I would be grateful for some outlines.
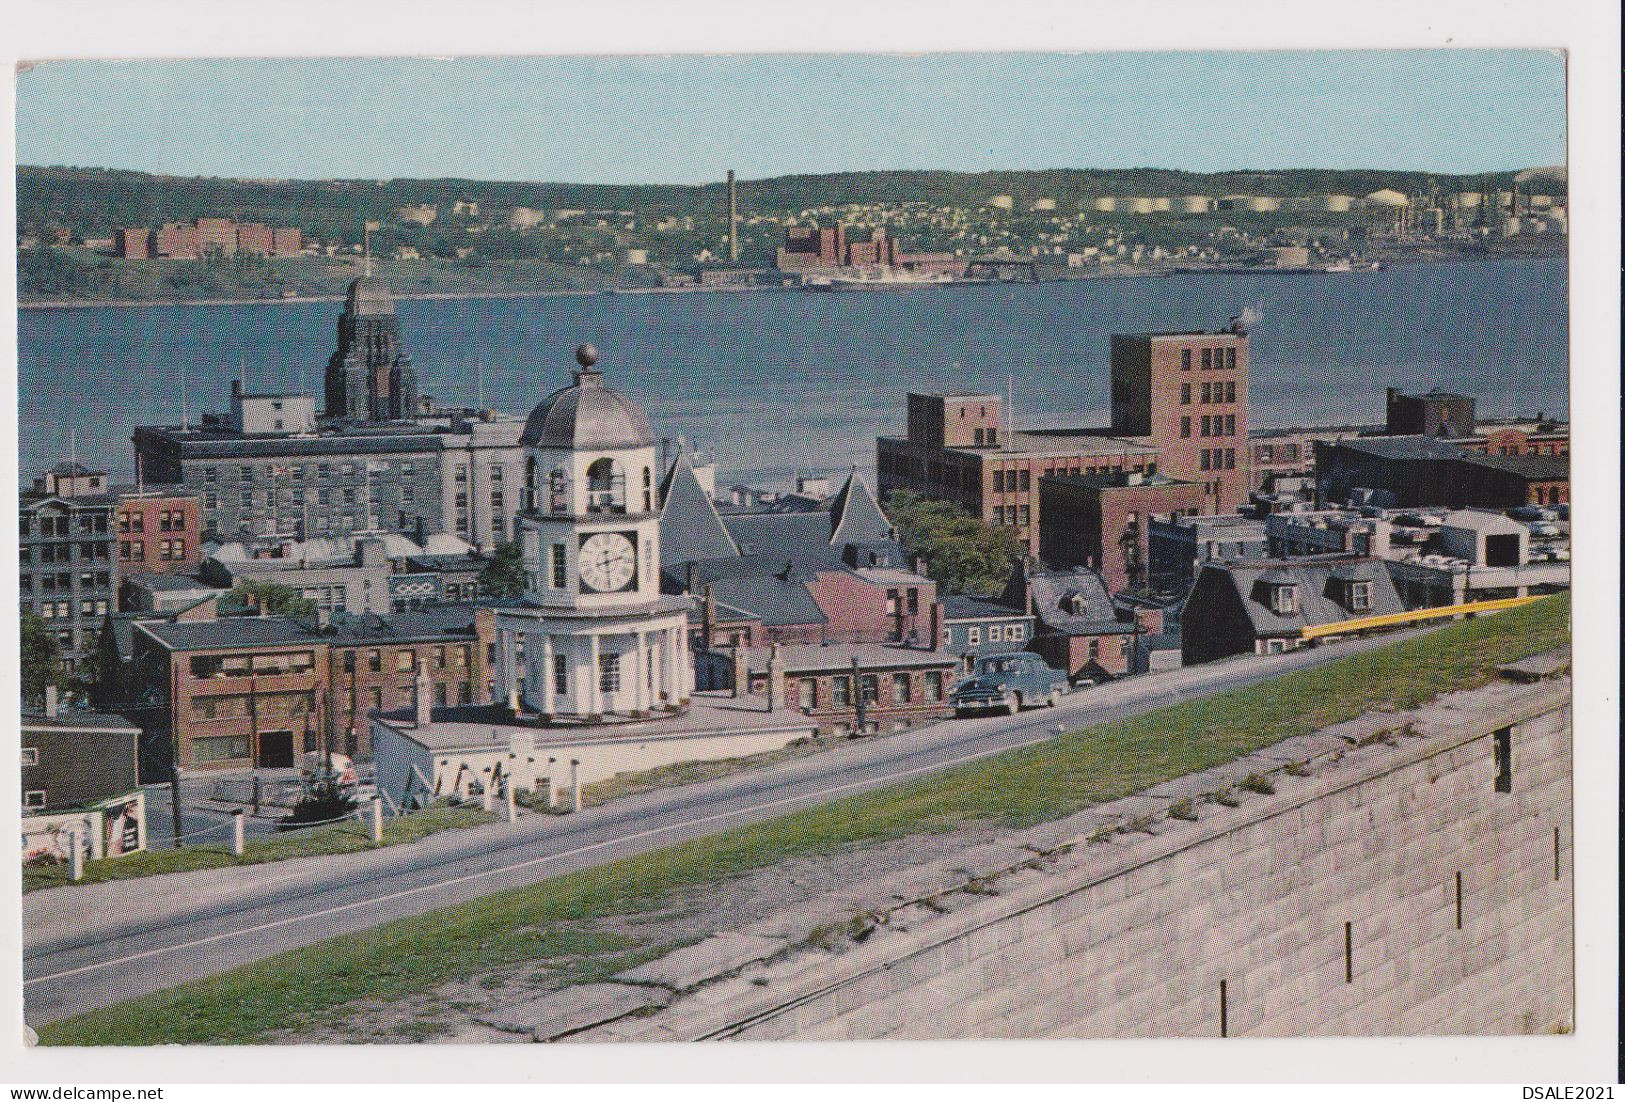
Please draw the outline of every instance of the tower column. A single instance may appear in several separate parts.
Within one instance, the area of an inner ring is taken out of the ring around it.
[[[599,636],[595,634],[589,635],[589,659],[585,673],[585,706],[582,713],[592,715],[602,715],[602,701],[599,680],[599,672],[601,653]]]
[[[540,702],[540,710],[543,715],[552,715],[555,711],[554,688],[552,672],[554,663],[553,641],[551,633],[542,635],[542,644],[541,667],[539,679],[539,694],[537,698]]]
[[[634,707],[641,712],[646,712],[650,709],[649,654],[647,633],[638,630],[635,634],[636,645],[634,652],[635,665],[634,678]]]
[[[681,686],[682,670],[684,662],[684,650],[681,637],[681,629],[677,627],[670,627],[664,630],[664,665],[666,682],[665,687],[668,703],[674,708],[683,695]]]

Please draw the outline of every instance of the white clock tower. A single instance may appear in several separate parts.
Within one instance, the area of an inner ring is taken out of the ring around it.
[[[689,597],[661,596],[655,438],[646,415],[622,394],[604,386],[596,350],[587,344],[578,349],[575,383],[548,396],[531,413],[522,437],[525,477],[516,530],[523,552],[528,587],[524,597],[496,609],[497,691],[515,713],[539,715],[544,721],[598,722],[611,715],[641,716],[685,707],[693,681],[687,643]]]

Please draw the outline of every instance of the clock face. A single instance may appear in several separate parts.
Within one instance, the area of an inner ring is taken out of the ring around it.
[[[636,550],[634,542],[624,534],[607,532],[591,535],[582,541],[579,552],[578,568],[584,589],[595,592],[618,592],[628,587],[636,572]]]

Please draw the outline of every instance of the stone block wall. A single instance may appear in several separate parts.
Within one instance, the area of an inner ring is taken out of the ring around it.
[[[1568,681],[1561,678],[1527,686],[1501,682],[1405,713],[1367,716],[1043,827],[1013,835],[985,857],[1005,871],[978,874],[972,895],[890,889],[889,907],[864,905],[875,935],[834,950],[786,938],[789,949],[677,996],[662,1012],[584,1034],[581,1039],[826,1039],[1517,1034],[1567,1031],[1573,1024],[1570,705]],[[1496,732],[1510,728],[1510,764],[1501,764]],[[1274,792],[1250,792],[1241,781],[1267,775]],[[842,894],[848,901],[865,897],[860,885]]]

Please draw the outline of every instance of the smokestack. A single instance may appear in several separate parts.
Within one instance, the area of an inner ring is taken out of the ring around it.
[[[738,222],[737,190],[734,170],[729,169],[726,174],[728,195],[728,242],[730,262],[737,263],[739,256],[739,247],[737,230]]]

